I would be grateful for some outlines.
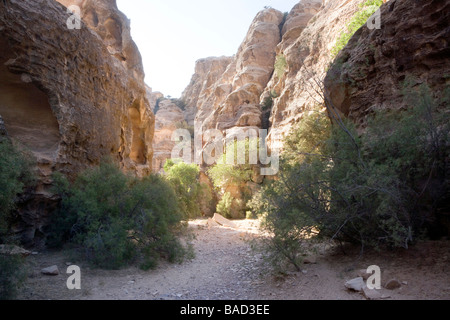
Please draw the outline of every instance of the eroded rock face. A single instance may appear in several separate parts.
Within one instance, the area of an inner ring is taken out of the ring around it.
[[[366,28],[361,28],[337,57],[325,80],[326,91],[334,106],[360,126],[365,127],[368,116],[376,110],[398,110],[405,107],[402,89],[406,81],[412,81],[416,85],[424,83],[428,85],[437,98],[441,98],[445,88],[449,86],[450,63],[449,30],[449,22],[450,2],[437,0],[423,1],[391,0],[381,7],[381,30],[370,30]]]
[[[81,10],[81,18],[88,28],[98,34],[101,38],[109,53],[120,61],[130,76],[138,80],[143,81],[144,77],[143,66],[140,52],[131,37],[130,26],[130,21],[118,8],[115,0],[55,0],[67,7],[74,5],[78,6]]]
[[[213,109],[211,98],[216,94],[221,96],[222,92],[216,86],[217,81],[221,78],[227,68],[233,60],[233,57],[227,57],[223,56],[221,57],[212,57],[201,59],[196,62],[194,75],[193,75],[190,83],[184,91],[180,99],[186,103],[185,118],[189,125],[193,125],[198,111],[204,109]]]
[[[76,2],[83,7],[83,22],[80,30],[68,30],[66,22],[71,15],[64,6],[52,0],[29,1],[11,0],[0,2],[0,113],[10,138],[26,146],[36,158],[38,183],[37,189],[23,195],[19,210],[19,218],[13,230],[21,234],[25,243],[32,244],[42,236],[50,214],[57,200],[50,190],[52,172],[59,171],[73,178],[83,169],[99,163],[104,156],[109,156],[126,170],[143,176],[151,172],[154,117],[147,99],[140,58],[129,36],[128,20],[118,12],[115,1],[61,1],[67,4]],[[94,9],[98,17],[88,21],[89,13]],[[114,18],[115,24],[107,22]]]
[[[354,0],[350,1],[332,0],[325,1],[305,0],[296,5],[289,14],[283,29],[283,38],[277,48],[277,55],[286,58],[286,68],[281,76],[274,74],[261,98],[261,104],[271,93],[273,97],[273,105],[270,112],[270,122],[269,145],[273,148],[282,149],[282,139],[288,135],[291,129],[303,116],[304,112],[315,105],[323,103],[323,100],[316,84],[316,80],[322,80],[332,59],[331,51],[341,32],[364,0]]]
[[[215,96],[212,105],[215,110],[205,118],[197,117],[205,129],[215,128],[220,130],[224,130],[236,127],[261,127],[261,119],[260,96],[267,84],[273,72],[275,60],[275,49],[280,41],[280,26],[283,20],[283,15],[280,11],[273,9],[267,9],[258,13],[251,25],[247,34],[236,55],[221,78],[216,84]]]
[[[153,160],[153,172],[157,173],[161,172],[167,159],[171,158],[172,151],[176,143],[172,138],[174,131],[181,127],[185,121],[185,118],[182,110],[174,103],[170,100],[164,100],[159,103],[159,109],[155,115],[155,130],[153,142],[154,153]]]

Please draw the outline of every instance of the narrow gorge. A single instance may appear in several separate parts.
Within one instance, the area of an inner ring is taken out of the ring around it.
[[[160,257],[176,263],[178,255],[190,256],[189,246],[184,247],[167,234],[151,234],[162,231],[179,236],[183,225],[193,225],[192,218],[200,239],[213,243],[211,227],[224,228],[235,241],[254,237],[254,226],[236,228],[234,234],[216,219],[218,212],[230,219],[264,219],[267,234],[286,236],[296,244],[285,250],[299,250],[293,256],[285,255],[293,270],[303,276],[296,259],[303,261],[307,254],[296,247],[302,242],[295,237],[312,238],[322,233],[327,240],[341,242],[356,240],[363,247],[380,246],[408,248],[423,237],[448,243],[450,235],[449,147],[450,55],[450,0],[301,0],[287,13],[268,6],[257,13],[234,56],[198,57],[192,77],[181,96],[174,98],[153,90],[157,83],[146,83],[142,56],[131,35],[132,22],[119,9],[115,0],[3,0],[0,4],[0,145],[11,145],[25,154],[33,182],[28,185],[22,173],[5,171],[19,162],[4,155],[1,189],[7,191],[15,174],[21,192],[12,191],[13,197],[0,195],[1,210],[0,221],[0,245],[13,244],[34,252],[47,250],[50,239],[82,246],[88,258],[95,261],[97,251],[104,261],[115,258],[141,263],[141,269],[154,269]],[[202,134],[209,130],[227,134],[266,132],[257,148],[267,145],[271,156],[280,155],[281,173],[274,177],[261,174],[262,164],[221,167],[193,160],[212,146]],[[191,135],[191,163],[178,166],[172,152],[180,139],[175,134],[180,128]],[[313,217],[314,225],[285,232],[288,225],[294,226],[308,209],[321,213]],[[240,242],[232,242],[230,258],[241,268],[239,251],[248,248]],[[365,233],[365,218],[390,235]],[[397,142],[392,123],[378,122],[392,115],[402,129]],[[218,244],[202,249],[201,258],[210,257]],[[199,290],[194,293],[185,288],[186,296],[196,299],[205,298]],[[201,264],[196,260],[188,273],[192,280]],[[420,103],[425,109],[422,121],[414,107]],[[209,280],[201,278],[202,290],[211,291]],[[341,190],[336,185],[351,178],[351,183]],[[228,282],[234,276],[225,272],[220,278]],[[237,286],[232,288],[244,297],[249,294]],[[231,289],[227,287],[222,296],[232,298]],[[350,140],[343,143],[336,127]],[[94,290],[97,298],[108,299],[103,293]],[[124,229],[115,234],[113,222]],[[311,185],[295,184],[310,178]],[[450,262],[447,254],[437,264]],[[412,142],[426,146],[413,150]],[[333,224],[337,215],[342,219],[337,226]],[[87,235],[83,242],[78,242],[83,231]],[[114,247],[114,238],[125,241]],[[317,177],[319,188],[310,187]],[[369,202],[379,206],[371,212]],[[227,174],[229,182],[218,183]],[[277,298],[282,299],[282,289],[277,290]],[[449,298],[449,290],[438,297]],[[245,259],[260,260],[242,253]],[[80,22],[73,8],[79,8]],[[233,269],[225,259],[219,262]],[[304,206],[304,198],[314,198]],[[177,270],[169,270],[176,279]],[[274,205],[271,196],[280,201]]]

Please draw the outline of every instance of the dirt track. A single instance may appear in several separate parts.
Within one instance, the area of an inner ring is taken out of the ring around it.
[[[450,245],[448,240],[437,243],[425,242],[407,251],[381,254],[369,253],[359,260],[356,254],[344,255],[327,251],[319,252],[316,264],[304,264],[302,272],[291,272],[279,278],[269,273],[262,263],[261,255],[253,251],[248,240],[258,236],[257,221],[252,220],[238,221],[235,229],[220,226],[208,227],[206,220],[190,221],[190,227],[196,236],[194,243],[196,258],[180,265],[174,264],[162,264],[156,270],[143,271],[133,267],[116,271],[92,270],[80,264],[82,290],[67,290],[66,283],[68,277],[66,273],[68,258],[62,253],[43,252],[29,257],[30,276],[19,298],[29,300],[45,300],[49,299],[64,300],[266,300],[301,300],[305,299],[322,300],[342,300],[365,299],[362,294],[348,291],[344,286],[346,281],[356,277],[358,270],[366,268],[370,265],[379,265],[382,271],[382,283],[396,277],[402,284],[401,288],[394,290],[383,289],[383,293],[390,299],[450,299]],[[57,276],[45,276],[40,273],[40,269],[57,264],[61,274]]]

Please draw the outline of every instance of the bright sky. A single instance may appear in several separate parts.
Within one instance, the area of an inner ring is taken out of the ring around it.
[[[133,39],[138,46],[142,56],[146,77],[145,81],[155,91],[159,91],[167,96],[180,97],[182,92],[189,83],[194,71],[195,63],[198,59],[213,56],[230,56],[236,53],[247,32],[250,25],[256,14],[266,6],[270,6],[283,12],[289,12],[300,0],[117,0],[118,7],[131,21],[131,31]]]

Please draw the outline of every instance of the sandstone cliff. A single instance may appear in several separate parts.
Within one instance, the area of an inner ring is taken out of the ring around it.
[[[159,103],[159,108],[155,115],[155,130],[153,142],[154,155],[152,168],[154,173],[161,172],[167,159],[171,159],[171,154],[176,142],[172,141],[172,136],[175,130],[182,127],[185,122],[185,117],[182,110],[173,102],[170,100],[164,100]]]
[[[151,171],[154,118],[147,99],[140,56],[129,34],[129,22],[117,9],[114,1],[60,1],[67,5],[75,3],[82,8],[82,18],[81,29],[69,30],[65,22],[72,16],[62,4],[52,0],[29,1],[10,0],[0,2],[0,112],[10,138],[26,146],[36,158],[38,182],[37,189],[23,196],[19,210],[19,217],[14,227],[15,231],[22,234],[25,241],[29,243],[40,238],[47,221],[47,216],[55,205],[55,199],[50,190],[53,171],[60,171],[72,177],[85,168],[97,164],[106,156],[110,156],[126,170],[143,176]]]
[[[196,72],[189,86],[184,93],[182,98],[186,101],[190,109],[196,109],[195,124],[195,129],[199,131],[212,128],[222,130],[230,129],[234,127],[261,127],[261,109],[259,103],[260,96],[272,74],[275,60],[275,48],[280,40],[280,26],[283,20],[283,14],[275,9],[267,9],[258,13],[251,25],[245,38],[234,57],[210,58],[201,60],[197,63]]]
[[[364,0],[351,1],[321,0],[302,0],[286,16],[274,9],[263,10],[257,15],[237,53],[233,58],[210,58],[199,60],[193,78],[183,94],[182,99],[188,103],[190,115],[196,109],[195,123],[198,132],[213,128],[224,130],[235,128],[262,128],[269,129],[269,143],[273,148],[282,146],[271,141],[274,136],[277,142],[288,134],[293,125],[301,118],[304,110],[320,102],[320,98],[311,86],[313,78],[323,78],[332,59],[330,52],[340,33]],[[279,59],[284,62],[277,66]]]
[[[285,58],[286,64],[280,75],[274,74],[264,93],[261,97],[261,104],[271,93],[273,97],[273,104],[270,114],[270,127],[269,142],[273,148],[281,148],[280,140],[288,134],[293,125],[301,119],[305,110],[323,102],[316,81],[324,78],[328,66],[332,60],[331,50],[339,36],[341,32],[364,0],[340,1],[332,0],[326,1],[322,6],[321,1],[307,0],[299,3],[290,13],[283,29],[283,38],[277,48],[277,55]]]
[[[436,98],[442,98],[445,88],[449,88],[450,60],[449,34],[450,30],[450,1],[441,1],[437,0],[423,1],[392,0],[381,7],[381,15],[382,27],[378,30],[370,30],[366,28],[361,28],[338,55],[325,80],[325,87],[332,104],[345,115],[360,125],[364,127],[368,116],[376,110],[397,110],[405,107],[402,90],[406,81],[414,81],[413,85],[425,83],[430,87]]]

